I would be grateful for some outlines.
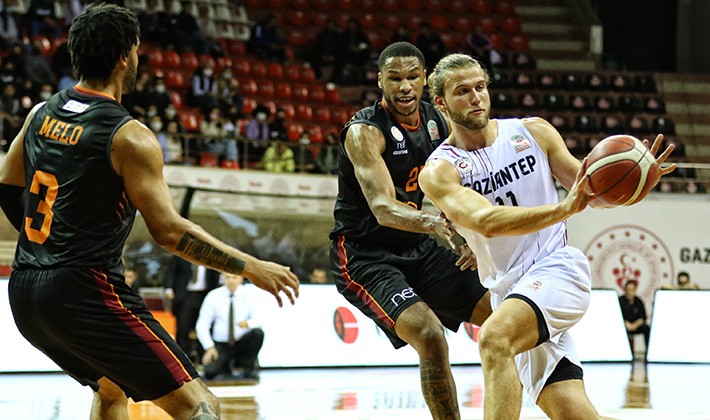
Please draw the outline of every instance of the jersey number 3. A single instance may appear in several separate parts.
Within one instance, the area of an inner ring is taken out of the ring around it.
[[[40,198],[34,217],[26,217],[24,226],[26,235],[30,241],[40,244],[44,244],[50,233],[51,225],[53,218],[52,208],[58,193],[58,181],[53,174],[37,170],[34,174],[30,188],[30,193],[41,197]],[[44,216],[41,226],[39,230],[32,227],[32,221],[41,215]],[[40,196],[40,191],[42,186],[46,187],[46,192],[44,198]]]

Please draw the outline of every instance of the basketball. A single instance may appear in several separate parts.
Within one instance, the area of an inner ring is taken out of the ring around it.
[[[589,187],[596,197],[592,204],[598,207],[630,206],[642,200],[656,184],[661,176],[661,172],[651,151],[637,138],[627,135],[615,135],[606,138],[597,144],[588,155],[584,168],[589,178]]]

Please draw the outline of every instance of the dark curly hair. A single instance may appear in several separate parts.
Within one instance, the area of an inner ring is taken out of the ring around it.
[[[108,81],[117,61],[122,57],[127,57],[132,47],[139,42],[139,24],[134,13],[125,8],[109,3],[102,3],[88,8],[74,19],[69,31],[68,46],[71,57],[71,61],[76,77],[80,80]]]

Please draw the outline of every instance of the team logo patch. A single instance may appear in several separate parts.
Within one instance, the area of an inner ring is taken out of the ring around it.
[[[473,167],[472,161],[470,158],[466,157],[462,157],[458,159],[457,159],[454,164],[458,170],[462,173],[468,173],[472,171]]]
[[[89,105],[89,104],[82,103],[74,100],[70,100],[66,103],[65,103],[62,109],[72,112],[77,113],[82,113],[88,109]]]
[[[513,144],[516,152],[519,153],[530,148],[532,146],[531,145],[528,139],[521,135],[515,135],[510,138],[510,140]]]
[[[429,135],[432,141],[439,140],[440,136],[436,122],[432,120],[429,120],[427,124]]]
[[[391,131],[392,136],[399,142],[403,141],[404,139],[404,137],[402,133],[397,127],[393,126],[392,126],[390,131]]]
[[[526,286],[534,291],[538,291],[543,287],[543,283],[542,282],[538,280],[534,280]]]
[[[638,294],[651,308],[655,291],[664,283],[670,283],[675,271],[672,255],[663,240],[651,231],[643,227],[635,225],[616,225],[602,231],[588,243],[584,251],[589,260],[594,288],[610,288],[622,293],[624,284],[628,281],[636,281],[638,288]]]

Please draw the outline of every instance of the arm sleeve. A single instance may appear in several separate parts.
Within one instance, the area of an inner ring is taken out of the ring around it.
[[[23,187],[0,183],[0,206],[13,227],[19,232],[22,228],[24,213],[24,205],[22,199],[24,188]]]

